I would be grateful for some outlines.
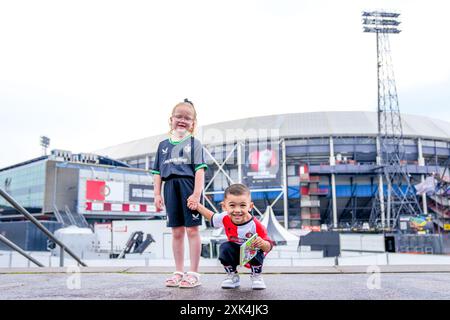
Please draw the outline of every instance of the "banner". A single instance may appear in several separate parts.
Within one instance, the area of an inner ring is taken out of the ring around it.
[[[154,196],[153,185],[131,184],[129,186],[129,201],[136,202],[153,202],[154,200]]]
[[[98,201],[119,202],[124,202],[124,183],[122,182],[107,181],[95,180],[86,180],[86,200]]]
[[[276,186],[281,184],[280,147],[279,143],[274,143],[270,144],[265,142],[257,144],[259,143],[250,144],[246,147],[244,171],[244,183],[248,186]]]

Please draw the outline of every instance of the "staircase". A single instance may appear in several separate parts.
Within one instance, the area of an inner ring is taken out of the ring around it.
[[[324,196],[328,194],[328,188],[319,188],[320,178],[319,176],[310,176],[307,165],[302,165],[300,168],[300,196],[301,194],[300,203],[300,216],[302,224],[302,229],[305,230],[318,232],[321,231],[320,201],[319,198],[320,196]]]

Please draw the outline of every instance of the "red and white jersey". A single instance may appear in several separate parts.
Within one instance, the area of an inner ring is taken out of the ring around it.
[[[242,244],[254,234],[257,233],[259,237],[265,240],[270,242],[272,245],[272,241],[268,235],[265,227],[254,217],[248,221],[242,224],[238,225],[234,224],[231,219],[227,212],[223,212],[219,214],[215,213],[211,219],[211,224],[214,228],[218,228],[223,227],[227,236],[228,240],[235,243]]]

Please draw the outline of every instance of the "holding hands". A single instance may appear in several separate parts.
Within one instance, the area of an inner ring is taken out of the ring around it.
[[[187,205],[190,210],[197,210],[197,207],[200,202],[200,195],[192,194],[187,200],[188,204]]]

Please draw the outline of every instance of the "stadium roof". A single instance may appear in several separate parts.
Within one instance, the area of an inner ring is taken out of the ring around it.
[[[288,138],[311,137],[342,136],[377,136],[377,113],[360,111],[334,111],[332,112],[316,112],[283,114],[240,119],[212,124],[199,127],[196,137],[205,145],[210,145],[226,143],[231,143],[245,139],[252,139],[261,130],[271,137],[271,130],[278,130],[279,137]],[[402,114],[402,123],[404,136],[411,138],[424,138],[450,141],[450,123],[444,121],[423,116]],[[94,153],[117,159],[133,157],[155,152],[160,141],[167,139],[167,134],[162,134],[124,143],[94,151]]]

